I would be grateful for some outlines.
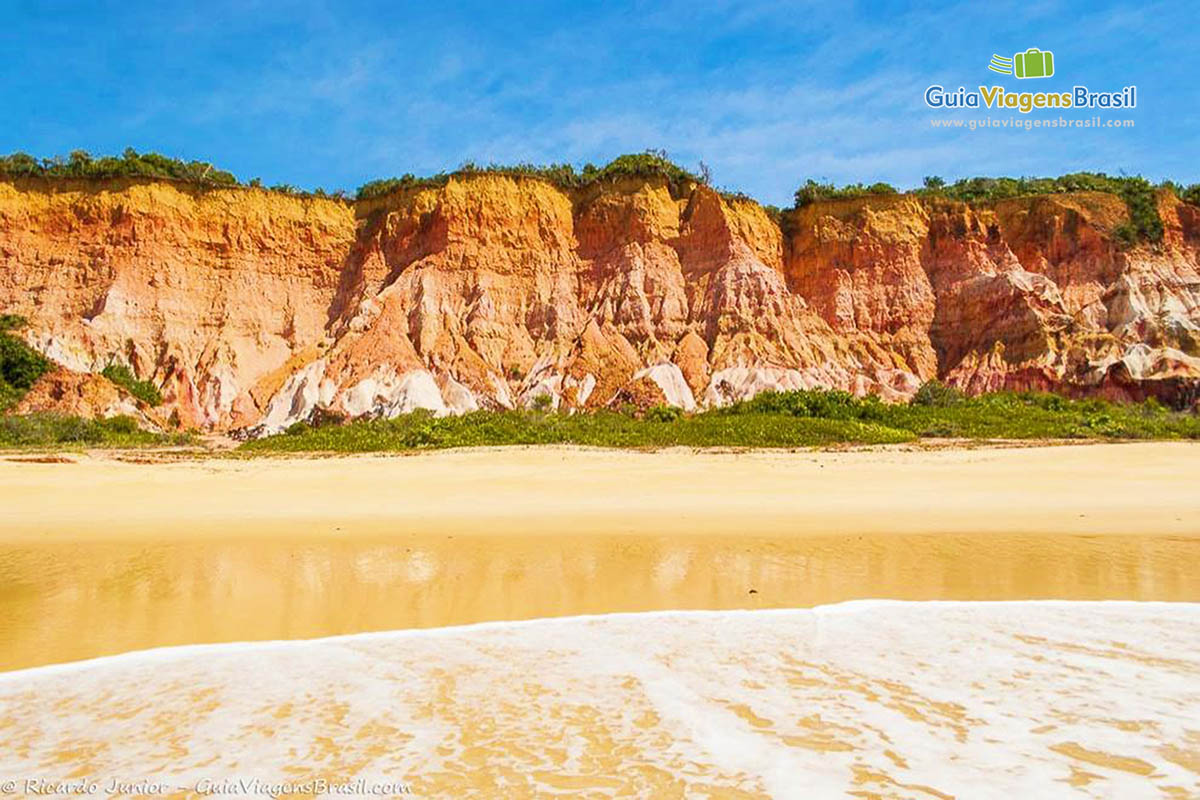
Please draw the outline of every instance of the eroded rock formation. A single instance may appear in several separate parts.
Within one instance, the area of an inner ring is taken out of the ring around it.
[[[442,413],[543,404],[586,410],[624,402],[667,403],[687,409],[725,403],[768,389],[831,387],[901,400],[935,376],[968,389],[1036,388],[1130,400],[1153,396],[1179,407],[1194,404],[1200,379],[1200,209],[1163,194],[1159,206],[1167,230],[1162,245],[1122,249],[1111,234],[1127,213],[1118,197],[1086,193],[1014,199],[986,208],[906,196],[817,203],[790,213],[781,229],[757,203],[723,198],[703,185],[673,192],[664,181],[631,180],[568,193],[540,180],[481,175],[355,204],[242,189],[198,191],[166,183],[0,183],[0,311],[26,316],[25,339],[71,372],[92,373],[117,360],[161,388],[166,401],[153,417],[216,430],[277,431],[320,410],[350,416],[393,415],[424,407]],[[43,400],[56,394],[48,384],[33,393]],[[71,384],[61,371],[43,380]]]

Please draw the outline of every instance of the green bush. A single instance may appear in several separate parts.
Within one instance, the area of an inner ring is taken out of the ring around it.
[[[1200,438],[1200,418],[1196,414],[1168,411],[1156,402],[1121,404],[1096,399],[1074,400],[1053,394],[1034,392],[998,392],[956,399],[930,390],[924,402],[886,406],[880,420],[882,424],[911,431],[919,435],[976,439],[1099,438],[1156,439]]]
[[[944,407],[965,401],[965,397],[960,390],[946,385],[935,379],[925,382],[918,390],[911,402],[915,405]]]
[[[132,395],[153,407],[161,404],[163,400],[160,390],[151,382],[137,379],[128,367],[122,364],[112,363],[105,367],[101,374],[115,384],[124,388]]]
[[[660,177],[667,180],[673,191],[679,192],[688,185],[703,182],[701,177],[671,162],[664,151],[648,151],[643,153],[622,155],[602,167],[587,164],[578,172],[571,164],[553,164],[542,166],[526,163],[511,165],[490,164],[485,167],[468,161],[451,173],[442,172],[426,177],[417,177],[410,173],[400,177],[371,181],[361,186],[356,193],[357,200],[366,200],[383,196],[402,190],[443,187],[451,178],[478,175],[498,175],[539,179],[563,189],[580,189],[602,182],[609,182],[627,177],[650,178]]]
[[[31,348],[18,338],[0,333],[0,378],[11,387],[27,391],[40,376],[51,369],[51,362],[39,353]]]
[[[17,315],[6,314],[0,316],[0,412],[12,407],[20,400],[38,378],[53,368],[52,362],[40,353],[27,345],[24,341],[8,332],[25,326],[25,320]]]
[[[120,157],[107,156],[93,157],[85,151],[75,150],[66,158],[59,156],[40,160],[21,152],[0,158],[0,175],[15,177],[71,178],[78,179],[106,179],[129,177],[171,179],[207,186],[235,186],[240,184],[231,172],[218,169],[208,162],[192,161],[188,162],[154,153],[140,153],[128,147]]]
[[[135,418],[125,415],[114,416],[100,421],[100,423],[109,433],[126,436],[135,434],[140,430]]]
[[[0,416],[0,447],[42,447],[65,446],[132,447],[191,443],[192,439],[188,434],[163,435],[141,430],[133,418],[125,416],[94,420],[51,413],[37,413],[23,416],[8,415]]]
[[[874,196],[884,196],[898,194],[897,189],[889,184],[881,182],[874,183],[868,186],[861,183],[849,184],[841,187],[837,187],[831,183],[821,183],[810,179],[795,192],[795,207],[800,208],[815,202]]]
[[[183,160],[154,153],[139,153],[132,148],[126,148],[121,156],[94,156],[82,150],[73,151],[66,157],[58,156],[40,159],[22,152],[0,157],[0,178],[24,178],[102,180],[126,178],[176,181],[205,189],[243,186],[262,189],[262,182],[257,177],[243,185],[231,172],[217,168],[208,162]],[[279,184],[269,190],[304,197],[322,197],[344,200],[344,192],[326,193],[322,191],[307,192],[287,184]]]
[[[6,332],[10,330],[15,330],[23,327],[27,324],[27,320],[22,316],[14,314],[0,314],[0,333]]]
[[[727,415],[765,414],[783,414],[791,416],[812,418],[876,420],[882,417],[883,403],[873,395],[860,398],[842,390],[798,390],[783,392],[773,391],[763,392],[748,400],[738,402],[712,412]]]
[[[647,421],[669,423],[675,422],[683,416],[683,410],[674,406],[658,405],[647,409],[644,417]]]

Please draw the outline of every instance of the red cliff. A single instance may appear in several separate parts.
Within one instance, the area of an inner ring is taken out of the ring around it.
[[[983,207],[905,196],[815,203],[787,214],[782,228],[754,202],[724,198],[702,185],[672,190],[664,180],[630,180],[566,192],[538,179],[480,175],[353,204],[246,189],[194,190],[167,183],[0,182],[0,311],[26,317],[25,340],[73,372],[91,373],[116,360],[161,388],[166,401],[155,417],[206,428],[278,430],[320,408],[349,416],[392,415],[421,407],[443,412],[549,403],[558,407],[593,408],[629,401],[692,407],[725,403],[768,389],[831,387],[904,400],[924,381],[937,377],[967,389],[1034,388],[1130,400],[1151,396],[1178,406],[1194,404],[1200,376],[1200,210],[1164,194],[1159,209],[1167,231],[1161,244],[1123,249],[1112,233],[1128,213],[1115,196],[1093,193],[1031,197]],[[43,388],[38,398],[82,396]]]

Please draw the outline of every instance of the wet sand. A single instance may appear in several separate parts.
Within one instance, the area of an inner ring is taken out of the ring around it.
[[[975,450],[711,453],[638,453],[560,448],[457,451],[409,456],[129,464],[102,457],[50,464],[0,460],[0,669],[14,669],[166,645],[287,638],[580,614],[678,609],[798,608],[861,598],[968,600],[1061,599],[1200,600],[1200,469],[1200,445],[1157,443]]]

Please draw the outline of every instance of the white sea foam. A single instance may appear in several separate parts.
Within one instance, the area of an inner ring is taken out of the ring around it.
[[[843,797],[854,791],[879,797],[1052,798],[1200,797],[1200,604],[1089,602],[957,603],[858,602],[808,610],[623,614],[358,635],[324,640],[170,648],[0,675],[0,776],[81,774],[122,779],[164,775],[181,784],[234,774],[274,781],[314,776],[406,780],[416,796],[698,796]]]

